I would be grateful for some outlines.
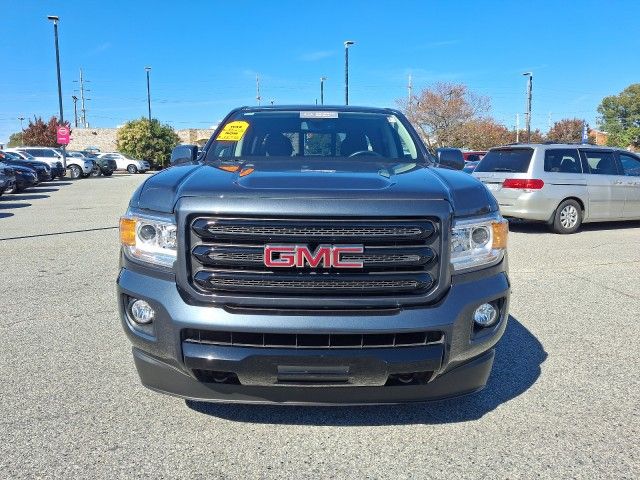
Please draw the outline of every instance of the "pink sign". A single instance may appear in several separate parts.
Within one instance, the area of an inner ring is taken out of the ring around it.
[[[70,140],[70,130],[68,127],[64,126],[59,126],[57,129],[57,143],[61,145],[68,145]]]

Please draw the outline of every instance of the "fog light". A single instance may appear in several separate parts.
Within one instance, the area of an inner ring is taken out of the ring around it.
[[[498,313],[496,309],[493,305],[489,303],[485,303],[478,307],[475,311],[473,315],[474,322],[479,326],[483,327],[487,327],[492,325],[496,323],[498,317]]]
[[[146,324],[150,323],[154,318],[155,313],[151,306],[147,302],[139,299],[132,302],[130,307],[130,311],[134,321],[140,324]]]

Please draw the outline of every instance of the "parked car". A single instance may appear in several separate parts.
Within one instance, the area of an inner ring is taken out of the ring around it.
[[[479,162],[484,156],[488,152],[484,151],[465,151],[463,152],[462,152],[465,162]]]
[[[150,169],[150,164],[148,161],[135,159],[118,152],[106,152],[98,154],[99,158],[103,158],[116,161],[118,171],[119,170],[126,170],[129,174],[144,173]]]
[[[597,146],[570,144],[518,144],[491,149],[475,169],[472,175],[484,183],[498,200],[502,214],[506,217],[546,222],[554,232],[565,234],[576,232],[582,223],[604,221],[640,219],[640,156],[624,150]]]
[[[464,167],[463,170],[465,173],[469,173],[469,174],[473,172],[479,163],[479,161],[470,161],[466,162]]]
[[[36,172],[39,183],[40,182],[48,181],[52,179],[51,174],[51,168],[47,163],[35,160],[27,160],[23,158],[18,154],[14,152],[4,151],[0,151],[0,157],[4,163],[10,165],[25,166],[31,168]]]
[[[465,163],[462,151],[460,149],[454,148],[443,147],[436,150],[437,162],[436,166],[443,168],[447,168],[457,170],[462,170]]]
[[[89,151],[84,150],[80,152],[87,158],[91,159],[96,163],[96,167],[93,171],[91,175],[94,176],[102,175],[107,176],[111,176],[116,169],[117,171],[117,165],[116,161],[112,159],[104,158],[99,157],[96,153]]]
[[[49,165],[51,169],[51,179],[62,178],[66,176],[66,171],[63,167],[63,165],[59,158],[55,153],[54,149],[49,148],[45,151],[40,150],[39,147],[19,147],[15,148],[9,148],[4,151],[14,153],[24,158],[22,159],[33,161],[41,161]],[[32,149],[34,149],[36,153],[41,156],[36,158],[37,157],[28,152]]]
[[[14,191],[15,187],[15,174],[13,169],[9,166],[5,164],[0,161],[0,195],[9,191]]]
[[[4,193],[19,193],[30,187],[34,186],[39,184],[35,170],[28,167],[16,165],[7,165],[12,169],[14,173],[15,178],[14,189],[9,189]]]

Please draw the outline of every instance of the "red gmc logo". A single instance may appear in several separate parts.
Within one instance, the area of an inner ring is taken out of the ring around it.
[[[306,245],[265,245],[264,250],[264,265],[271,268],[288,268],[292,267],[303,268],[308,265],[313,268],[363,268],[363,261],[347,261],[343,260],[342,255],[348,253],[363,253],[365,248],[361,245],[331,245],[326,244],[318,246],[314,253]]]

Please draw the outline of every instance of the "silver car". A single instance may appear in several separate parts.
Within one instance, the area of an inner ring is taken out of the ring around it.
[[[557,233],[575,233],[582,223],[599,221],[640,220],[640,156],[624,150],[597,146],[570,144],[518,144],[491,149],[474,170],[473,175],[484,183],[497,199],[503,216],[527,220],[544,221]]]

